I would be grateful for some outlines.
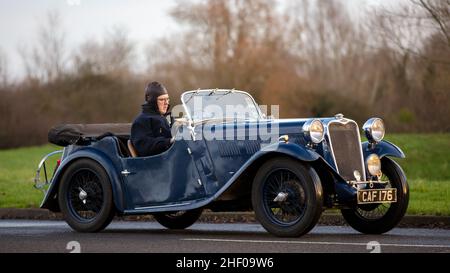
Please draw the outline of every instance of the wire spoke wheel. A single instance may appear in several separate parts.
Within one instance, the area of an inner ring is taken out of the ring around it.
[[[87,159],[80,159],[68,166],[61,179],[58,191],[58,200],[61,211],[67,223],[75,230],[82,232],[97,232],[105,228],[111,222],[114,217],[116,212],[113,200],[113,194],[110,181],[108,175],[103,167],[93,160]]]
[[[270,159],[262,165],[256,174],[252,187],[252,205],[257,219],[265,229],[274,235],[282,237],[297,237],[307,233],[315,226],[322,212],[323,200],[323,192],[320,180],[314,169],[308,165],[290,158],[282,157]]]
[[[69,197],[69,206],[74,215],[82,221],[89,221],[96,217],[102,208],[104,202],[103,191],[98,175],[91,170],[87,169],[81,169],[73,175],[68,191]]]
[[[342,209],[341,212],[347,223],[354,229],[367,234],[382,234],[394,228],[400,221],[403,217],[407,209],[409,201],[409,189],[404,172],[396,162],[386,157],[381,159],[382,165],[382,174],[381,181],[387,181],[385,188],[395,188],[397,195],[397,201],[393,203],[367,204],[359,205],[354,208]]]
[[[268,213],[272,215],[273,219],[282,225],[291,225],[298,221],[303,217],[306,207],[306,200],[305,191],[296,175],[287,169],[280,169],[272,172],[268,177],[263,189],[264,197],[264,207]],[[284,200],[275,201],[280,194],[282,195]]]

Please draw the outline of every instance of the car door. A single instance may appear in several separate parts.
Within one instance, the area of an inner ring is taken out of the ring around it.
[[[207,148],[213,163],[215,174],[219,181],[218,180],[219,187],[225,185],[248,160],[253,155],[260,150],[261,142],[257,134],[258,130],[250,129],[250,125],[246,123],[229,123],[213,125],[209,130],[212,140],[206,142]]]
[[[199,172],[196,166],[191,150],[185,140],[179,140],[174,143],[170,149],[161,154],[148,157],[123,158],[122,162],[123,168],[122,175],[124,175],[127,203],[132,204],[133,208],[140,208],[170,204],[178,203],[203,198],[205,194],[204,186],[200,179]]]

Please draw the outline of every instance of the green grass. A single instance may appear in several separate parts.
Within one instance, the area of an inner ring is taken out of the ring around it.
[[[406,155],[406,159],[394,159],[401,165],[407,176],[410,189],[410,200],[407,214],[432,215],[443,215],[450,216],[450,134],[395,134],[386,136],[386,140],[390,141],[400,147]]]
[[[390,141],[402,149],[407,158],[395,160],[402,166],[408,178],[415,179],[423,179],[427,181],[445,181],[450,182],[450,134],[397,134],[386,136],[386,140]]]
[[[422,215],[431,215],[450,216],[450,181],[431,181],[423,179],[413,179],[409,180],[410,194],[410,200],[407,213],[409,214]]]
[[[407,214],[426,215],[441,215],[450,216],[450,134],[396,134],[387,136],[386,139],[398,145],[406,155],[406,159],[395,159],[402,167],[407,175],[410,188],[410,202]],[[0,207],[16,207],[21,208],[38,207],[43,197],[43,193],[33,188],[33,181],[37,164],[44,155],[60,148],[52,145],[8,150],[0,150]],[[51,173],[55,162],[49,164]]]
[[[60,149],[60,147],[49,145],[44,146],[6,150],[0,150],[0,207],[14,207],[19,208],[38,207],[43,197],[42,191],[37,190],[33,187],[34,183],[34,175],[41,158],[50,152]],[[52,163],[50,173],[52,170],[54,165]]]

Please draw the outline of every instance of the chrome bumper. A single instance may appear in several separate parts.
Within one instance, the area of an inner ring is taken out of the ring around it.
[[[46,160],[52,156],[58,154],[63,153],[63,150],[59,150],[50,153],[45,156],[40,162],[36,171],[36,174],[34,180],[34,188],[41,190],[45,192],[46,191],[45,186],[46,186],[51,183],[52,176],[49,181],[48,177],[46,165]],[[45,181],[41,181],[41,171],[43,168]],[[53,172],[52,177],[54,173],[55,172]],[[55,170],[53,171],[56,171],[56,167]]]

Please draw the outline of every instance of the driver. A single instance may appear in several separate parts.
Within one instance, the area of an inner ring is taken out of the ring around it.
[[[166,116],[170,115],[169,108],[169,96],[166,88],[158,82],[152,82],[145,88],[145,99],[146,103],[142,105],[142,112],[134,121],[131,128],[131,141],[136,150],[138,156],[142,157],[154,155],[161,153],[167,150],[174,141]]]

